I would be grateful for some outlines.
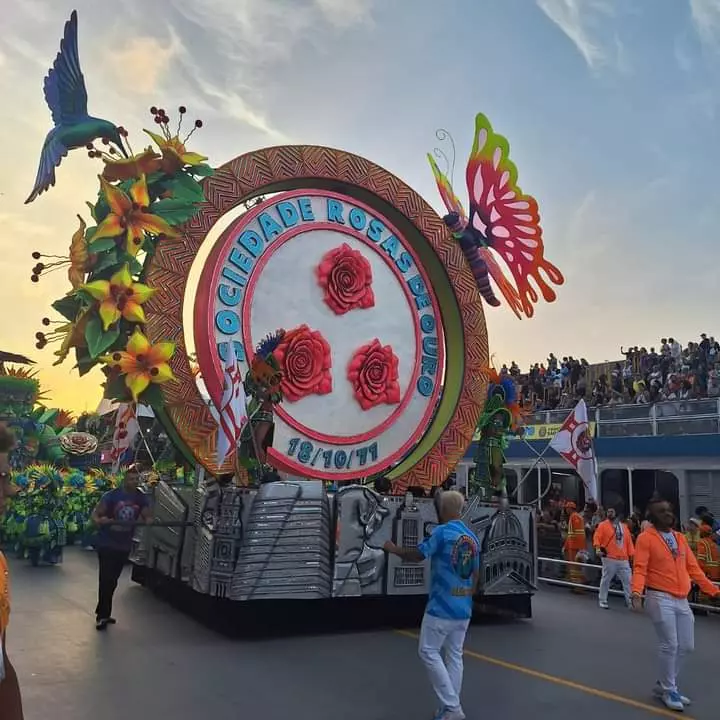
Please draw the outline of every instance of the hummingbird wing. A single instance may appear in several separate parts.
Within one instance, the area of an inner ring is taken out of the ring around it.
[[[77,14],[74,10],[65,25],[63,38],[60,44],[60,50],[53,65],[44,81],[44,93],[46,101],[51,111],[53,121],[56,126],[75,124],[87,117],[87,93],[84,79],[79,62],[77,31]]]
[[[67,147],[60,141],[58,128],[54,128],[47,136],[44,143],[34,187],[25,204],[28,204],[49,188],[55,184],[55,169],[60,163],[63,157],[67,155],[68,151]]]

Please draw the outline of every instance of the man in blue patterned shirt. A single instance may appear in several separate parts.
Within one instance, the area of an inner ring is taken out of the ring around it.
[[[422,562],[430,557],[431,563],[431,587],[420,634],[419,655],[426,667],[434,690],[441,705],[435,720],[465,720],[460,700],[463,671],[463,650],[467,629],[472,615],[473,599],[479,578],[480,556],[480,543],[475,534],[460,520],[465,500],[460,492],[450,491],[440,494],[438,511],[441,524],[416,548],[401,548],[391,542],[385,543],[385,550],[410,562]],[[445,661],[441,655],[444,649]]]

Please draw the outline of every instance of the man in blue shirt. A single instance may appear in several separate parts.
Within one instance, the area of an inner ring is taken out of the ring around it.
[[[441,705],[435,720],[464,720],[465,716],[460,701],[463,671],[463,650],[467,629],[472,615],[473,599],[479,578],[480,556],[480,544],[478,538],[460,519],[465,501],[461,492],[449,491],[439,495],[438,510],[440,525],[416,548],[401,548],[391,542],[385,543],[385,550],[407,561],[418,563],[431,558],[431,587],[420,634],[419,655],[427,669],[431,683]],[[445,650],[445,662],[441,655]]]
[[[147,496],[138,489],[140,476],[138,468],[133,465],[128,468],[125,474],[122,486],[105,493],[94,510],[92,516],[93,521],[99,529],[96,542],[99,564],[99,578],[98,601],[96,609],[96,629],[102,631],[117,621],[111,616],[113,596],[123,569],[129,558],[135,526],[139,520],[146,522],[150,521],[150,510]]]

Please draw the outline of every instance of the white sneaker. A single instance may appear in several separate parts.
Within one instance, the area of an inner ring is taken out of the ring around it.
[[[653,688],[653,695],[664,702],[664,698],[666,691],[662,687],[659,680]],[[675,693],[675,694],[684,707],[690,706],[692,702],[689,698],[679,693]]]
[[[599,603],[599,607],[602,609],[609,609],[609,605],[607,601],[600,601]]]
[[[466,716],[461,708],[454,710],[446,709],[442,715],[440,716],[439,720],[465,720]]]

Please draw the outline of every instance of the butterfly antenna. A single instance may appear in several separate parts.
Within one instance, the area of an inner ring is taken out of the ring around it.
[[[456,157],[456,148],[454,140],[450,132],[445,129],[441,128],[436,131],[436,138],[441,142],[449,142],[451,149],[451,161],[445,152],[440,148],[435,148],[433,151],[436,157],[443,159],[446,165],[446,176],[450,178],[450,183],[454,185],[454,177]]]

